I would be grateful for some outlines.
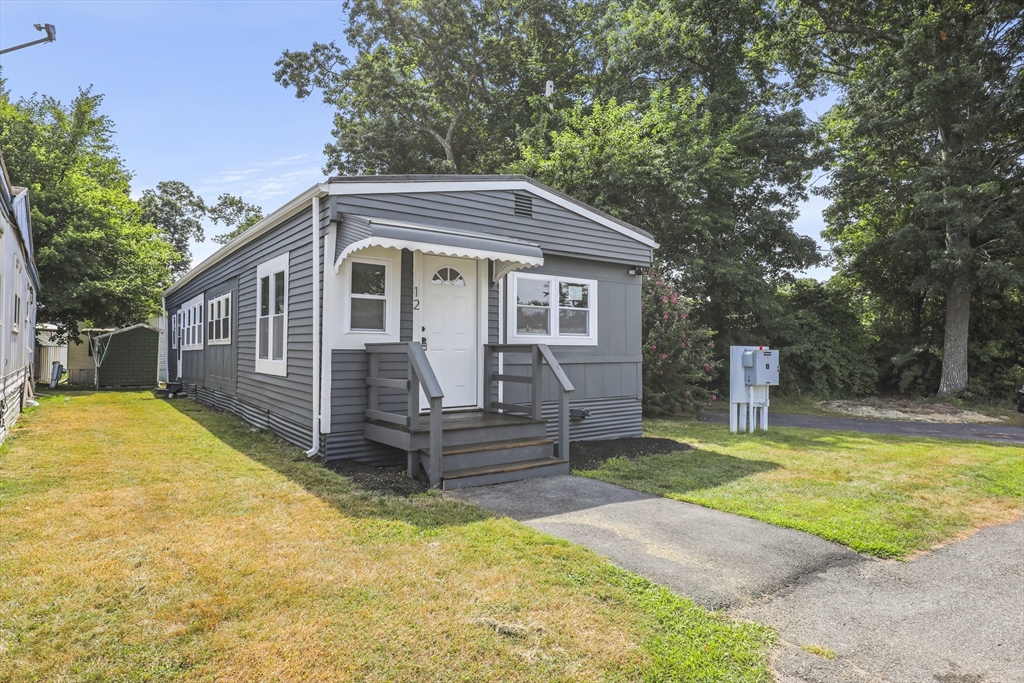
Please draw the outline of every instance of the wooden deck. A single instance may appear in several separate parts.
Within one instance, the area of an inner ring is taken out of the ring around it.
[[[532,375],[524,376],[488,372],[483,379],[483,410],[442,410],[444,394],[421,344],[410,341],[395,343],[368,343],[367,402],[364,412],[363,435],[367,439],[406,451],[409,475],[415,477],[425,474],[431,485],[446,488],[482,485],[538,476],[568,473],[569,395],[574,389],[552,353],[545,344],[516,345],[484,344],[484,368],[493,368],[494,353],[504,351],[532,354]],[[558,395],[558,459],[555,443],[547,437],[547,424],[542,416],[543,364],[548,365],[561,390]],[[518,381],[530,385],[530,403],[512,404],[493,401],[494,382]],[[406,367],[385,377],[381,369],[381,356],[397,355],[407,359]],[[392,404],[385,406],[380,402],[381,390],[398,390],[405,394],[403,410]],[[422,416],[420,412],[421,391],[430,405],[429,412]]]
[[[440,484],[445,489],[496,483],[529,477],[568,473],[568,462],[554,458],[554,443],[546,435],[546,422],[523,416],[477,410],[443,413],[442,418],[442,478]],[[364,423],[364,437],[407,451],[410,476],[419,476],[429,468],[430,423],[424,418],[414,432],[404,425],[367,419]]]

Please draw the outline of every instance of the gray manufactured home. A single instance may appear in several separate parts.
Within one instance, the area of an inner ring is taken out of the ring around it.
[[[374,176],[331,178],[290,201],[178,280],[165,294],[169,378],[190,396],[234,413],[329,462],[346,458],[377,464],[405,462],[411,475],[428,477],[432,485],[453,488],[568,472],[568,442],[641,435],[641,270],[651,264],[655,242],[649,234],[523,176]]]

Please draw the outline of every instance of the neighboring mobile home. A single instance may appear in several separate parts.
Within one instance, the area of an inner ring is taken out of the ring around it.
[[[28,189],[11,186],[7,172],[0,157],[0,443],[4,440],[14,422],[19,415],[30,387],[35,342],[36,300],[39,287],[39,279],[33,256]]]
[[[34,380],[38,383],[49,383],[53,370],[54,363],[59,364],[66,372],[68,365],[68,347],[66,343],[60,343],[54,339],[58,329],[56,325],[46,324],[37,324],[36,329],[36,339],[34,359]]]
[[[168,363],[170,382],[180,382],[189,395],[232,412],[329,461],[345,458],[380,464],[404,458],[412,475],[424,470],[432,484],[448,488],[568,472],[568,441],[641,435],[641,269],[650,265],[656,244],[649,234],[523,176],[376,176],[331,178],[289,202],[190,271],[164,294],[170,325]]]

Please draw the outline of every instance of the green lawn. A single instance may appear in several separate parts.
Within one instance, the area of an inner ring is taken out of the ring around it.
[[[775,635],[759,625],[733,622],[610,565],[588,551],[432,492],[407,499],[372,495],[304,457],[301,450],[191,401],[158,401],[147,393],[84,392],[49,398],[23,416],[0,451],[0,681],[355,681],[769,681],[766,653]]]
[[[874,556],[901,559],[966,535],[982,527],[1019,518],[1024,502],[1024,448],[1014,446],[955,440],[941,440],[774,427],[766,434],[730,435],[726,426],[675,420],[647,420],[644,432],[649,436],[672,438],[695,446],[695,450],[648,457],[634,461],[618,458],[607,461],[600,469],[577,473],[646,492],[759,519],[776,525],[803,530]]]

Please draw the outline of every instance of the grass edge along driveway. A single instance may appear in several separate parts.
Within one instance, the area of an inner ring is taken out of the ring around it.
[[[792,428],[772,428],[766,433],[731,435],[726,426],[680,420],[645,420],[645,435],[680,440],[695,449],[631,460],[615,457],[598,469],[575,473],[638,490],[761,520],[775,525],[802,530],[877,557],[903,559],[960,538],[983,527],[1014,520],[1024,512],[1024,448],[1010,445]]]
[[[435,681],[635,681],[768,681],[767,652],[776,635],[769,629],[711,613],[646,580],[616,569],[590,552],[466,504],[431,493],[406,499],[373,495],[354,488],[347,479],[306,459],[301,450],[193,401],[162,402],[143,392],[82,393],[44,398],[41,407],[25,413],[0,451],[0,680]]]

